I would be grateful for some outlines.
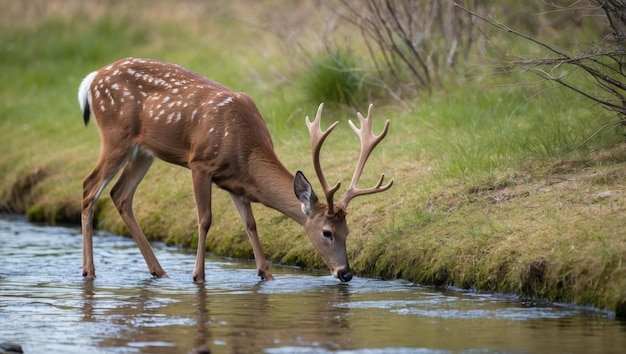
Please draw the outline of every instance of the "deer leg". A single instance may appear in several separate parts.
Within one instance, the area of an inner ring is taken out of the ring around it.
[[[212,174],[198,165],[190,164],[190,168],[192,173],[192,178],[198,218],[198,242],[196,260],[195,266],[192,275],[195,283],[205,283],[205,264],[206,238],[212,222],[211,199],[211,188]]]
[[[93,233],[93,222],[94,206],[102,192],[124,164],[126,159],[126,154],[119,155],[115,156],[105,153],[106,149],[104,147],[96,167],[87,175],[83,181],[83,189],[82,212],[81,218],[83,239],[83,276],[90,279],[95,278],[95,269],[93,257],[93,243],[92,239]]]
[[[241,218],[252,246],[257,268],[258,274],[263,280],[273,280],[274,278],[270,271],[267,263],[258,237],[255,219],[252,210],[250,202],[247,200],[231,193],[231,197]]]
[[[154,159],[151,155],[141,152],[137,152],[136,156],[126,164],[118,180],[111,190],[111,197],[122,219],[139,248],[151,274],[156,277],[160,278],[167,277],[166,273],[162,268],[142,230],[136,221],[132,207],[133,198],[137,187],[149,169]]]

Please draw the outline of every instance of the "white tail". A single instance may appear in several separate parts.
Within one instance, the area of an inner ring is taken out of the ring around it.
[[[388,120],[381,136],[375,136],[371,131],[372,109],[370,105],[367,120],[358,114],[363,127],[361,131],[351,124],[361,139],[361,155],[348,192],[337,205],[333,205],[332,197],[339,185],[329,190],[319,164],[319,152],[324,139],[335,125],[323,133],[319,128],[322,104],[313,123],[307,120],[311,134],[315,169],[324,189],[326,203],[320,203],[310,184],[301,172],[292,175],[276,157],[269,132],[255,104],[246,94],[237,92],[177,65],[146,59],[127,58],[116,62],[86,76],[80,85],[78,98],[86,125],[92,113],[100,129],[102,147],[98,163],[83,181],[82,224],[84,246],[83,277],[95,278],[92,245],[94,204],[108,183],[121,171],[120,176],[111,190],[111,196],[119,213],[141,251],[151,273],[157,277],[167,277],[133,215],[132,202],[135,190],[151,165],[155,156],[165,161],[188,168],[191,172],[198,217],[199,242],[193,278],[197,283],[205,281],[204,260],[206,236],[212,222],[211,205],[211,187],[213,183],[229,192],[243,222],[252,245],[259,276],[265,279],[273,279],[259,242],[250,202],[260,202],[285,214],[303,226],[313,246],[336,277],[343,281],[350,281],[352,275],[347,258],[345,241],[349,231],[345,219],[347,204],[356,196],[380,192],[391,188],[392,181],[382,187],[382,179],[374,188],[359,190],[356,186],[367,157],[388,131]]]

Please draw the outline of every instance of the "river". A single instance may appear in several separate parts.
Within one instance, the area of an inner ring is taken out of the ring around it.
[[[271,268],[277,280],[262,282],[257,278],[254,262],[208,257],[206,265],[207,283],[199,285],[190,281],[196,252],[154,243],[154,251],[170,278],[157,280],[149,275],[141,254],[131,239],[99,231],[94,237],[94,252],[97,278],[93,281],[82,280],[82,237],[78,227],[48,226],[29,223],[22,217],[0,215],[0,342],[18,343],[26,353],[188,353],[201,352],[224,353],[357,353],[616,353],[626,351],[626,323],[614,319],[610,313],[567,305],[522,300],[516,297],[419,286],[402,280],[387,281],[355,277],[350,283],[341,283],[327,273],[275,266]]]

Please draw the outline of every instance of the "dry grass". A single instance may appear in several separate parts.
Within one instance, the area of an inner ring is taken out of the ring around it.
[[[432,215],[427,223],[415,226],[424,237],[395,236],[393,240],[398,246],[385,246],[387,252],[379,253],[372,274],[379,273],[386,268],[390,276],[399,276],[421,282],[520,294],[533,297],[611,307],[615,300],[624,296],[622,284],[626,268],[622,263],[626,250],[626,241],[620,222],[626,210],[623,175],[626,171],[625,145],[621,144],[609,150],[598,151],[585,158],[565,158],[557,163],[541,163],[534,160],[534,169],[527,173],[509,177],[505,183],[498,185],[473,186],[459,185],[430,196],[418,212]],[[365,254],[363,267],[371,266],[371,254]],[[409,260],[397,267],[397,259]]]

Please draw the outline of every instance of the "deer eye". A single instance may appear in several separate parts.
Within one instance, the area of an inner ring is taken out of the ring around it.
[[[322,233],[325,238],[332,238],[332,231],[328,230],[323,230],[323,232]]]

